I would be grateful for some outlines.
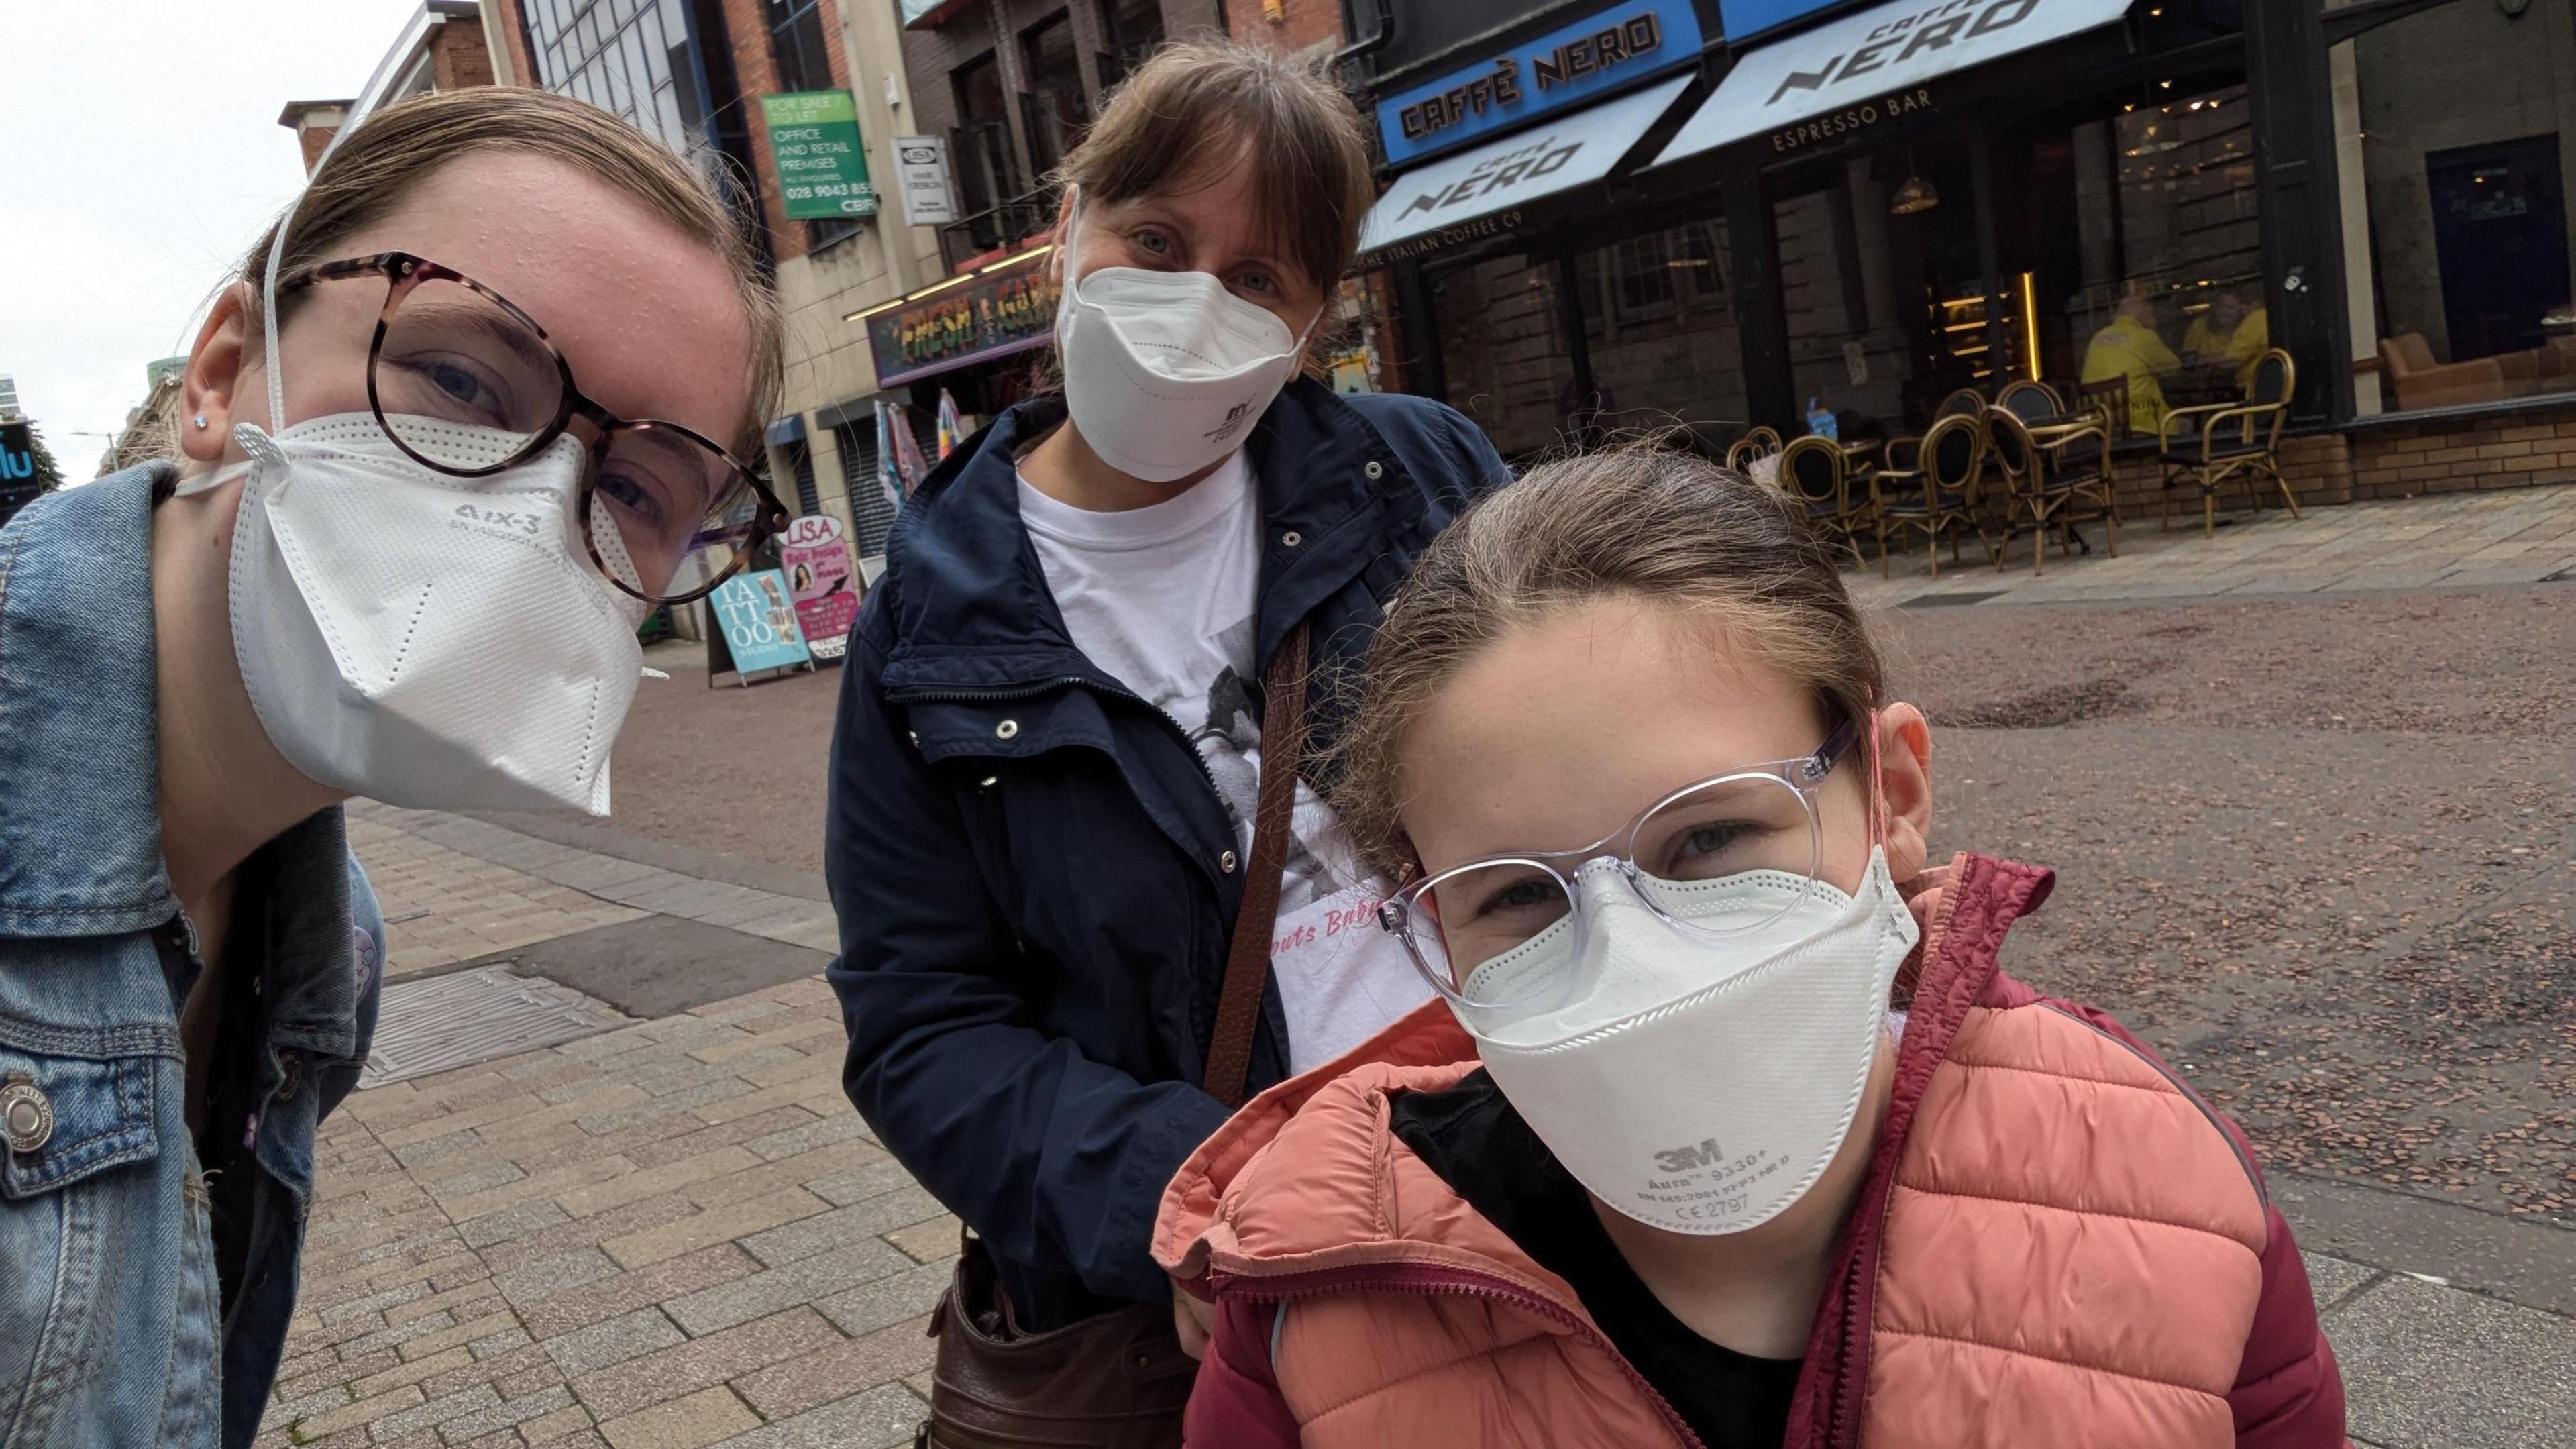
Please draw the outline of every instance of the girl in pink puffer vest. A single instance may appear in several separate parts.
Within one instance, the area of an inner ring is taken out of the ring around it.
[[[1710,463],[1640,450],[1549,464],[1477,506],[1426,551],[1379,632],[1336,786],[1339,815],[1402,890],[1380,910],[1442,997],[1342,1060],[1263,1093],[1190,1159],[1165,1194],[1154,1251],[1210,1325],[1188,1436],[1201,1449],[1350,1446],[2094,1446],[2319,1449],[2344,1443],[2342,1388],[2291,1238],[2238,1131],[2107,1015],[2040,995],[1997,969],[2004,932],[2049,893],[2048,872],[1968,853],[1932,868],[1928,727],[1911,705],[1881,703],[1880,663],[1828,553],[1780,498]]]

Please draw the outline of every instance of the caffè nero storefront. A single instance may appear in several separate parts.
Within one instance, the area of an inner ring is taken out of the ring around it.
[[[1388,267],[1406,385],[1459,405],[1509,454],[1531,455],[1573,438],[1679,423],[1713,452],[1757,422],[1794,433],[1812,407],[1891,433],[1917,431],[1949,392],[2038,377],[2071,397],[2087,380],[2124,374],[2147,452],[2158,409],[2240,398],[2263,349],[2284,347],[2298,368],[2286,465],[2303,497],[2327,501],[2576,478],[2576,338],[2568,199],[2576,190],[2576,0],[1659,0],[1548,6],[1398,0],[1370,92],[1391,175],[1364,233],[1365,263]]]

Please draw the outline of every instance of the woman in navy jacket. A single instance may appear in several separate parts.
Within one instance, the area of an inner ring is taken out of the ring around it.
[[[1304,376],[1213,414],[1188,377],[1136,359],[1172,336],[1215,351],[1210,367],[1279,346],[1280,375],[1292,374],[1355,244],[1371,191],[1361,123],[1330,84],[1243,49],[1179,46],[1140,68],[1066,165],[1069,304],[1057,322],[1071,394],[1013,406],[942,463],[906,505],[851,640],[835,736],[826,861],[844,948],[830,973],[851,1039],[845,1087],[881,1140],[983,1239],[1024,1329],[1046,1329],[1171,1292],[1146,1250],[1158,1196],[1180,1162],[1229,1115],[1199,1084],[1250,849],[1238,790],[1247,690],[1297,623],[1311,623],[1308,775],[1335,731],[1331,681],[1362,657],[1386,601],[1422,547],[1469,499],[1507,476],[1484,436],[1445,405],[1395,394],[1341,398]],[[1412,1004],[1373,1001],[1365,964],[1302,975],[1276,954],[1249,1076],[1256,1091]],[[1282,941],[1329,936],[1371,884],[1300,880],[1281,907]],[[1328,856],[1337,822],[1301,793],[1294,848]],[[1106,459],[1211,459],[1184,472]],[[1207,597],[1171,595],[1171,581],[1206,574]],[[1190,675],[1190,658],[1226,661],[1212,683]],[[1292,876],[1332,869],[1292,855]],[[1104,401],[1099,379],[1138,385]]]

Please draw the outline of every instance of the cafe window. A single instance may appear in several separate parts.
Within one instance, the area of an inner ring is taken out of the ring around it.
[[[1430,280],[1448,402],[1472,419],[1503,454],[1516,458],[1538,453],[1562,443],[1577,402],[1571,354],[1566,342],[1556,262],[1524,253],[1498,257],[1437,274]]]
[[[2360,412],[2410,411],[2576,392],[2576,310],[2571,310],[2571,236],[2565,167],[2576,161],[2562,121],[2576,87],[2570,0],[2531,0],[2530,4],[2453,3],[2369,30],[2331,53],[2354,344],[2357,360],[2356,395]]]
[[[1576,272],[1584,312],[1586,344],[1602,426],[1615,432],[1649,430],[1679,424],[1689,428],[1706,447],[1721,448],[1747,426],[1740,337],[1733,307],[1726,226],[1721,220],[1697,221],[1578,254]]]
[[[1982,358],[1952,358],[1946,376],[1921,359],[1941,334],[1939,300],[1975,285],[1972,219],[1962,186],[1956,205],[1918,215],[1892,216],[1890,197],[1921,163],[1904,151],[1828,164],[1786,178],[1771,207],[1779,260],[1780,295],[1788,327],[1791,381],[1801,417],[1818,408],[1852,421],[1846,432],[1907,430],[1929,416],[1939,391],[1971,381]],[[1964,273],[1960,268],[1960,233],[1971,236]]]

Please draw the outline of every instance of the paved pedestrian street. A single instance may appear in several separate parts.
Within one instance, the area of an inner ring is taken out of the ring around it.
[[[1932,712],[1940,770],[1939,848],[1968,844],[2060,867],[2060,892],[2016,941],[2013,970],[2120,1012],[2255,1136],[2271,1193],[2297,1229],[2350,1396],[2352,1435],[2370,1449],[2566,1449],[2576,1443],[2575,1017],[2567,1011],[2576,911],[2576,805],[2567,797],[2576,677],[2576,583],[2576,487],[2268,514],[2219,531],[2124,532],[2122,558],[2051,559],[1925,575],[1921,551],[1852,576],[1885,620],[1899,692]],[[925,1407],[928,1314],[946,1280],[958,1227],[871,1138],[841,1093],[842,1025],[820,973],[835,938],[820,879],[818,791],[833,677],[716,691],[672,648],[619,743],[614,821],[352,808],[352,836],[391,920],[385,1031],[436,1045],[441,1022],[406,1016],[405,994],[496,966],[589,1006],[590,1034],[361,1091],[324,1127],[301,1301],[262,1446],[869,1446],[907,1443]],[[757,746],[709,753],[718,734]]]
[[[751,1449],[907,1443],[921,1414],[932,1342],[923,1332],[956,1250],[957,1226],[870,1138],[839,1088],[842,1029],[827,986],[812,975],[571,1043],[356,1093],[322,1130],[300,1305],[261,1444],[673,1448],[723,1443]],[[415,830],[475,841],[557,872],[618,876],[617,862],[456,818],[359,806],[354,831],[361,857],[393,901],[446,893],[445,906],[390,929],[394,983],[454,960],[456,934],[508,915],[477,897],[539,900],[556,926],[649,914],[442,845]]]

